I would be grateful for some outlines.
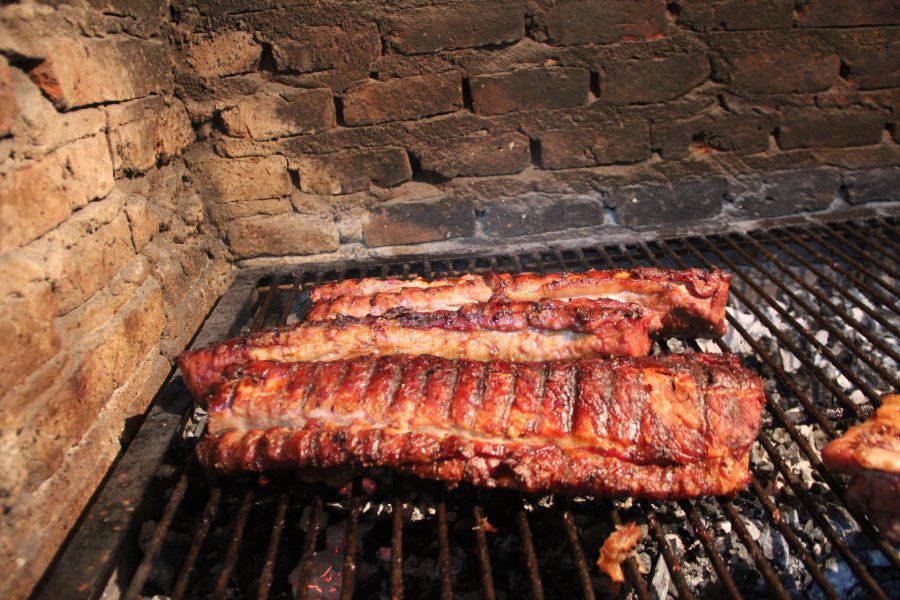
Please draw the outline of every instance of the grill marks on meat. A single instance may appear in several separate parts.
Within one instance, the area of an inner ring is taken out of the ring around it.
[[[749,478],[749,449],[758,432],[763,399],[762,382],[730,355],[695,354],[636,358],[596,359],[544,363],[480,362],[421,356],[367,357],[318,365],[253,362],[225,373],[231,379],[219,385],[209,401],[209,435],[200,445],[201,460],[215,470],[225,472],[328,466],[387,466],[419,476],[448,481],[464,480],[480,485],[575,494],[636,495],[661,499],[736,492]]]
[[[468,275],[461,277],[440,279],[430,282],[420,278],[410,280],[388,279],[362,279],[318,286],[310,293],[314,304],[308,316],[313,321],[331,319],[341,316],[359,317],[382,314],[394,308],[403,307],[422,312],[457,309],[468,304],[496,299],[515,301],[534,301],[545,299],[599,298],[603,297],[639,304],[660,313],[662,334],[699,337],[724,335],[726,328],[724,317],[731,275],[721,270],[706,271],[698,269],[676,270],[641,267],[615,270],[593,270],[580,273],[565,272],[542,275],[536,273]]]
[[[850,428],[844,435],[825,446],[822,451],[823,462],[832,470],[854,474],[848,489],[848,495],[865,509],[884,535],[896,543],[900,543],[900,395],[892,394],[884,397],[882,406],[878,409],[873,417],[861,424]]]
[[[468,305],[458,310],[415,313],[405,309],[394,309],[380,316],[348,317],[283,326],[233,339],[195,351],[186,352],[178,358],[187,386],[197,398],[202,400],[211,388],[222,381],[222,373],[229,366],[255,360],[291,362],[337,360],[369,355],[412,354],[487,361],[496,359],[518,361],[561,360],[601,356],[639,356],[647,354],[651,346],[650,331],[659,326],[659,316],[652,311],[612,300],[577,299],[572,301],[544,300],[533,302],[495,302]]]

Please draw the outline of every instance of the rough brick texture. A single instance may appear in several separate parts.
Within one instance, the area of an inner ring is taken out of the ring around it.
[[[347,91],[343,97],[343,118],[347,125],[360,125],[412,119],[452,112],[462,107],[463,102],[461,77],[456,73],[449,73],[393,79],[383,82],[370,82]]]
[[[477,114],[492,115],[503,114],[518,110],[571,108],[586,103],[589,84],[589,72],[585,69],[548,67],[522,69],[507,73],[481,75],[471,78],[470,85],[474,109]]]
[[[409,179],[411,175],[411,169],[407,154],[402,149],[393,148],[344,152],[319,156],[300,157],[291,162],[291,168],[299,173],[300,189],[305,192],[325,194],[344,194],[366,190],[372,184],[382,187],[391,187]]]
[[[262,140],[325,130],[335,126],[335,108],[332,93],[327,89],[302,90],[273,88],[238,99],[234,106],[223,111],[221,116],[226,134],[233,136]]]
[[[421,168],[425,171],[449,178],[508,174],[522,171],[530,161],[529,140],[526,136],[517,133],[501,134],[493,134],[489,132],[480,132],[463,138],[446,140],[422,152],[420,159]]]
[[[861,146],[880,143],[885,124],[884,116],[877,111],[862,109],[853,110],[816,110],[790,111],[783,114],[779,128],[778,141],[780,147],[785,149],[804,148]]]
[[[662,37],[665,26],[666,4],[663,0],[615,0],[604,2],[595,2],[591,0],[560,0],[554,3],[540,2],[541,8],[537,19],[544,27],[545,34],[551,43],[562,45],[593,44],[607,44],[621,41],[648,40]]]
[[[366,243],[373,247],[411,244],[472,236],[475,231],[475,221],[473,208],[471,202],[447,198],[437,190],[428,185],[413,183],[401,188],[387,201],[375,207],[363,225],[363,235]]]
[[[634,120],[615,123],[601,129],[590,129],[584,128],[549,130],[540,135],[541,153],[540,160],[541,166],[546,169],[559,169],[621,163],[632,163],[639,162],[649,157],[650,151],[649,126],[644,122]]]
[[[660,102],[674,99],[684,94],[707,79],[710,72],[708,57],[697,52],[691,53],[656,56],[645,59],[624,61],[613,61],[607,65],[600,79],[600,96],[602,101],[614,104],[645,103]]]
[[[486,1],[469,1],[455,7],[426,7],[404,11],[384,18],[382,29],[386,41],[400,52],[407,54],[414,54],[449,49],[467,48],[514,41],[524,36],[524,9],[519,1],[490,0]]]

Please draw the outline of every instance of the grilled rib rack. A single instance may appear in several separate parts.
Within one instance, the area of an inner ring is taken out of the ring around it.
[[[238,333],[302,318],[307,302],[306,288],[317,283],[364,276],[440,276],[467,272],[576,270],[647,265],[673,267],[721,267],[735,273],[727,318],[732,331],[724,339],[701,344],[705,351],[734,351],[766,377],[767,403],[762,434],[752,458],[753,481],[738,497],[662,503],[543,497],[426,482],[381,471],[357,473],[349,485],[305,481],[296,476],[209,481],[197,467],[191,451],[198,428],[188,395],[176,377],[161,391],[142,426],[35,593],[40,598],[98,597],[111,577],[128,599],[146,596],[231,598],[350,597],[602,597],[610,595],[701,597],[896,597],[900,594],[900,560],[896,551],[845,498],[845,481],[824,469],[817,449],[871,412],[886,391],[898,388],[900,323],[897,219],[885,216],[846,222],[812,222],[766,230],[472,258],[423,260],[335,269],[315,268],[238,283],[222,298],[194,342],[195,347]],[[625,565],[626,585],[617,592],[593,564],[604,538],[623,521],[638,521],[648,533]],[[655,345],[654,352],[700,350],[694,340],[665,340]]]

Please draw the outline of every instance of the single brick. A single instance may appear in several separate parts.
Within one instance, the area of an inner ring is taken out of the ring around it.
[[[373,184],[382,187],[392,187],[410,179],[412,174],[407,152],[398,148],[382,148],[338,152],[316,156],[303,156],[291,161],[290,169],[298,171],[301,192],[338,195],[366,190]]]
[[[0,56],[0,137],[7,135],[11,129],[13,121],[17,114],[18,110],[13,91],[8,62],[5,57]]]
[[[648,183],[632,185],[612,190],[608,201],[614,206],[618,220],[622,225],[629,226],[669,225],[693,222],[713,217],[721,211],[727,185],[723,178],[714,176],[700,179],[673,181],[662,183]]]
[[[373,22],[358,29],[347,29],[336,26],[305,26],[296,28],[290,36],[278,37],[272,42],[272,53],[278,70],[299,73],[307,73],[330,70],[355,70],[369,74],[370,66],[380,57],[381,41],[377,27]]]
[[[32,240],[64,221],[72,211],[108,194],[114,187],[113,169],[105,136],[96,135],[76,141],[16,170],[0,175],[0,254]]]
[[[690,54],[677,54],[623,62],[612,61],[605,65],[603,74],[600,79],[600,99],[604,102],[618,105],[634,103],[650,103],[671,100],[683,95],[706,80],[710,73],[709,61],[705,55],[697,53]]]
[[[470,82],[474,111],[479,114],[491,115],[502,114],[518,110],[570,108],[586,103],[590,80],[590,74],[586,69],[566,67],[540,67],[538,68],[526,68],[506,73],[479,75],[471,78]]]
[[[846,30],[828,32],[827,37],[837,50],[846,69],[845,78],[860,89],[867,90],[900,87],[900,37],[893,30],[885,29]]]
[[[273,256],[315,254],[336,251],[340,245],[337,227],[333,220],[315,216],[295,214],[281,214],[274,216],[261,215],[237,219],[228,223],[225,229],[228,243],[235,257],[239,259],[257,256]]]
[[[779,146],[783,149],[828,147],[845,147],[870,145],[879,143],[885,127],[885,118],[874,110],[849,108],[841,110],[822,110],[788,111],[782,114],[777,137]]]
[[[156,165],[159,158],[166,158],[178,155],[195,140],[195,134],[184,105],[177,99],[168,100],[156,96],[111,106],[107,109],[110,145],[113,151],[113,164],[117,175],[143,172]]]
[[[416,54],[448,49],[468,48],[516,41],[524,36],[524,8],[519,0],[509,2],[498,0],[470,1],[454,6],[432,6],[398,11],[383,20],[382,29],[385,40],[403,54]]]
[[[335,126],[335,106],[331,90],[320,88],[318,89],[300,89],[278,93],[274,90],[263,91],[237,100],[234,106],[223,111],[221,117],[227,134],[232,136],[260,140],[272,139],[285,136],[318,132]]]
[[[548,130],[540,134],[541,150],[541,166],[546,169],[556,169],[638,162],[651,156],[649,127],[646,122],[634,120],[622,120],[617,122],[610,122],[596,128],[575,128]]]
[[[473,236],[475,232],[475,215],[472,203],[468,200],[451,198],[439,194],[431,197],[419,197],[412,199],[392,200],[374,207],[363,223],[363,237],[366,245],[374,247],[411,244]]]
[[[895,25],[900,24],[900,6],[896,0],[869,0],[865,2],[849,2],[842,0],[809,0],[798,4],[797,22],[800,26],[809,27],[850,27],[872,25]]]
[[[529,139],[520,133],[494,134],[485,131],[462,138],[445,140],[421,152],[420,163],[423,170],[448,178],[508,174],[521,172],[530,162]]]
[[[847,193],[846,197],[848,202],[852,204],[859,204],[867,202],[900,200],[900,168],[880,168],[847,172],[842,179]]]
[[[840,177],[837,169],[823,168],[822,169],[796,170],[761,173],[736,178],[728,183],[727,194],[734,207],[741,215],[753,218],[770,217],[800,212],[822,210],[828,208],[837,196],[840,185]]]
[[[692,144],[701,150],[706,148],[722,152],[738,152],[750,154],[767,150],[769,146],[769,136],[774,127],[770,118],[761,115],[724,113],[704,115],[680,121],[664,120],[653,129],[653,145],[659,148],[662,158],[682,158],[686,156]]]
[[[96,40],[53,38],[45,41],[47,52],[45,59],[29,71],[29,75],[58,108],[67,109],[103,102],[126,100],[160,92],[172,88],[172,78],[168,56],[167,47],[161,43],[133,39],[121,40]]]
[[[363,125],[418,118],[452,112],[463,106],[462,89],[462,81],[459,73],[442,73],[393,79],[382,82],[371,82],[348,90],[343,96],[343,112],[344,122],[348,125]]]
[[[829,88],[837,81],[840,69],[840,59],[833,49],[820,38],[803,33],[785,32],[748,32],[740,33],[711,34],[710,43],[717,56],[714,71],[715,76],[728,82],[729,88],[739,93],[750,94],[766,94],[822,91]]]
[[[256,70],[261,54],[262,49],[261,45],[255,42],[251,33],[240,31],[234,31],[203,38],[197,38],[188,44],[185,61],[193,70],[196,74],[202,77],[219,77],[238,74]]]
[[[756,30],[789,29],[793,26],[795,0],[728,0],[714,3],[707,0],[679,0],[678,22],[698,31],[723,30]]]
[[[235,159],[214,159],[200,163],[193,169],[194,183],[198,191],[209,200],[216,202],[231,202],[272,198],[289,195],[292,186],[285,158],[278,156],[254,157]]]
[[[492,237],[511,237],[537,234],[576,228],[601,225],[604,220],[603,204],[598,199],[579,195],[559,194],[529,193],[513,198],[491,201],[485,204],[484,233]]]
[[[666,2],[662,0],[609,0],[605,2],[597,2],[593,0],[558,0],[553,6],[547,9],[544,15],[546,22],[546,32],[550,42],[558,45],[605,44],[623,41],[648,40],[662,37],[666,20]]]

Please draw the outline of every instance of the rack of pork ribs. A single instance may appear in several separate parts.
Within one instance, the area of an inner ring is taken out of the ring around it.
[[[188,389],[208,412],[207,431],[197,450],[202,463],[217,474],[305,468],[386,467],[425,478],[537,492],[664,499],[735,493],[749,482],[749,451],[759,431],[764,396],[762,382],[732,355],[696,353],[648,356],[654,336],[705,337],[722,335],[730,275],[722,271],[637,269],[576,273],[467,275],[436,280],[362,279],[318,286],[311,291],[312,304],[305,322],[273,328],[182,354],[178,360]]]

